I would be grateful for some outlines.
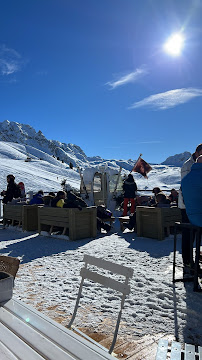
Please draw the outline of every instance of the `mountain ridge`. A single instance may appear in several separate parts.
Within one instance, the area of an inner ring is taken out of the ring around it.
[[[80,147],[80,146],[70,143],[63,143],[59,141],[55,140],[48,140],[40,129],[37,133],[33,127],[27,124],[23,124],[16,122],[10,122],[9,120],[5,120],[2,122],[0,122],[0,141],[15,143],[17,143],[25,146],[26,151],[26,155],[32,157],[33,155],[30,150],[30,146],[33,148],[38,149],[38,158],[43,159],[43,152],[58,159],[67,164],[71,163],[75,167],[86,167],[100,165],[106,165],[115,168],[120,166],[126,170],[131,170],[131,167],[133,167],[136,160],[128,159],[130,160],[116,160],[114,159],[110,160],[104,159],[99,156],[88,157]],[[168,157],[164,162],[160,164],[167,165],[180,166],[189,158],[191,154],[186,151],[183,153]]]

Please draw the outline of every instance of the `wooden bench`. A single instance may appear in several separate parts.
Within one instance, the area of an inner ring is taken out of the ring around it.
[[[183,360],[181,359],[188,360],[202,360],[202,347],[188,344],[184,344],[184,348],[182,348],[182,345],[178,342],[174,341],[173,340],[171,344],[167,341],[169,340],[160,339],[158,345],[157,353],[156,355],[156,359],[154,360],[167,360],[168,358],[171,360]]]
[[[39,205],[15,205],[5,204],[3,207],[3,221],[4,227],[9,219],[10,220],[12,226],[17,223],[18,225],[23,227],[21,228],[25,231],[34,231],[38,230],[38,209]]]
[[[9,219],[10,220],[12,226],[17,222],[20,227],[22,224],[22,214],[23,206],[19,205],[15,205],[5,204],[3,206],[3,221],[4,227]]]
[[[91,359],[96,360],[113,359],[113,357],[105,351],[97,346],[89,342],[78,335],[52,320],[38,311],[20,301],[13,298],[6,302],[0,304],[0,360],[41,360],[45,359],[52,360],[82,360]]]
[[[128,216],[123,216],[118,218],[119,220],[120,226],[120,230],[123,232],[125,228],[124,225],[124,223],[129,223],[130,217]]]
[[[60,208],[42,207],[38,207],[38,220],[39,228],[38,230],[40,234],[43,229],[47,230],[47,226],[50,235],[55,227],[64,228],[62,233],[64,236],[68,230],[68,236],[69,236],[70,240],[74,240],[86,238],[91,237],[96,237],[97,233],[97,211],[96,207],[92,207],[82,208],[82,210],[75,208]]]
[[[144,237],[154,238],[162,241],[165,237],[165,228],[167,232],[168,237],[170,233],[170,227],[174,227],[176,222],[181,220],[181,213],[180,209],[176,207],[166,208],[151,207],[143,206],[137,206],[136,211],[137,236]]]
[[[115,220],[115,217],[112,216],[111,218],[98,218],[103,222],[105,222],[110,223],[110,227]]]

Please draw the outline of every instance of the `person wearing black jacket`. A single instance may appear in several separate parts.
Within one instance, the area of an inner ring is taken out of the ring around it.
[[[131,208],[130,211],[131,213],[135,213],[135,200],[137,188],[137,186],[132,175],[133,174],[129,174],[127,178],[124,182],[123,186],[124,196],[124,207],[123,216],[125,216],[127,215],[128,207],[128,203],[130,200],[131,204]]]
[[[77,209],[82,210],[83,207],[87,207],[87,203],[80,197],[73,193],[72,191],[68,190],[67,193],[67,198],[66,196],[64,207],[67,208],[79,208]]]
[[[10,174],[7,176],[7,180],[8,186],[7,184],[7,188],[6,192],[5,190],[1,192],[1,196],[5,196],[3,198],[3,203],[6,204],[9,202],[11,202],[13,198],[17,198],[20,197],[21,193],[19,186],[15,183],[15,179],[14,175]]]

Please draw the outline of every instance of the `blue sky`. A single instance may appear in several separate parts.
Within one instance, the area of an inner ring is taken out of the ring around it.
[[[0,108],[1,114],[0,121],[7,120],[32,125],[37,131],[41,130],[47,138],[79,145],[88,156],[98,155],[107,159],[136,159],[141,152],[145,161],[160,163],[169,156],[186,151],[194,151],[196,145],[202,142],[202,74],[201,69],[202,47],[202,0],[82,0],[2,0],[0,4]],[[171,34],[179,32],[185,37],[184,46],[179,56],[173,56],[163,51],[163,46]]]

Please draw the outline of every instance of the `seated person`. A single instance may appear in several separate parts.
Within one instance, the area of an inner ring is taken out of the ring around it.
[[[43,194],[44,194],[42,190],[40,190],[33,196],[34,197],[30,200],[29,205],[44,204],[43,198]]]
[[[172,203],[176,203],[177,206],[178,204],[178,193],[174,188],[170,190],[172,191],[171,192],[169,196],[168,197],[171,202]]]
[[[136,199],[136,206],[148,206],[148,205],[150,201],[150,196],[144,195],[140,195],[142,196],[137,196]]]
[[[25,201],[26,199],[25,186],[23,182],[19,182],[18,185],[20,189],[21,193],[21,196],[20,197],[22,201]]]
[[[63,191],[58,191],[56,196],[52,199],[51,203],[51,207],[55,207],[62,208],[64,207],[65,201],[64,201],[66,197],[66,193]]]
[[[53,192],[49,192],[49,194],[45,196],[44,195],[43,201],[44,199],[44,205],[47,206],[51,206],[51,203],[55,196],[55,193]]]
[[[99,205],[98,207],[97,205],[97,228],[100,232],[102,228],[103,229],[107,231],[108,233],[111,229],[111,225],[109,224],[105,221],[103,220],[110,219],[112,216],[112,212],[106,208],[107,207],[103,205]]]
[[[72,190],[68,190],[67,193],[67,198],[66,196],[64,207],[67,208],[79,208],[77,209],[82,210],[83,207],[87,207],[87,203],[80,197],[75,194],[74,194]]]
[[[148,203],[148,206],[155,206],[156,202],[156,195],[161,192],[160,188],[158,187],[154,187],[152,191],[152,193],[155,195],[153,195]]]
[[[170,207],[170,201],[163,192],[161,192],[157,194],[156,197],[156,205],[154,206],[159,207]]]

